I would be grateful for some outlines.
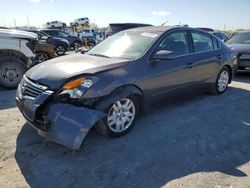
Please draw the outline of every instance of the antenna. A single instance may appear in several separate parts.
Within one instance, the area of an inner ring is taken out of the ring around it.
[[[168,23],[168,20],[166,21],[162,24],[160,25],[163,26],[167,23]]]

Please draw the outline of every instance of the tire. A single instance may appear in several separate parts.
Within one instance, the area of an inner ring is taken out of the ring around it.
[[[35,61],[36,59],[36,63],[41,63],[48,60],[49,58],[49,56],[44,52],[37,52],[36,54]]]
[[[58,45],[56,48],[56,54],[59,56],[64,55],[66,51],[65,47],[61,45]]]
[[[73,45],[74,49],[75,49],[81,46],[81,43],[79,42],[74,42]]]
[[[24,62],[19,59],[15,57],[2,57],[4,58],[0,58],[0,85],[8,89],[16,88],[21,80],[24,73],[26,72],[27,68]]]
[[[131,95],[126,97],[120,98],[119,97],[103,111],[108,114],[107,115],[107,116],[100,121],[95,125],[97,132],[104,136],[109,137],[117,137],[122,136],[126,134],[134,127],[135,123],[136,120],[139,114],[139,103],[137,97],[133,95]],[[126,110],[126,106],[131,108],[127,109]],[[121,104],[119,108],[119,103]]]
[[[55,29],[56,28],[53,24],[51,27],[51,29]]]
[[[223,67],[223,68],[219,73],[217,76],[216,83],[215,81],[214,87],[212,93],[212,94],[217,95],[219,95],[223,93],[227,90],[231,75],[230,71],[227,67]]]

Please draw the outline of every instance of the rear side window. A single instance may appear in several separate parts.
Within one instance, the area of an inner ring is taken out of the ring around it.
[[[58,36],[63,37],[67,37],[70,36],[66,33],[64,32],[60,32],[59,31]]]
[[[185,55],[190,53],[188,42],[187,32],[185,31],[176,31],[178,32],[174,32],[167,35],[160,44],[157,48],[157,52],[158,51],[162,50],[173,51],[176,56],[180,56]]]
[[[46,33],[52,36],[56,36],[57,34],[57,32],[55,31],[45,31]]]
[[[210,35],[198,32],[193,32],[191,33],[192,37],[194,46],[194,52],[201,52],[210,51],[214,49],[213,44],[213,42],[210,36]]]
[[[221,48],[220,43],[221,42],[217,41],[219,40],[214,37],[212,37],[213,42],[213,46],[215,50],[220,49]]]

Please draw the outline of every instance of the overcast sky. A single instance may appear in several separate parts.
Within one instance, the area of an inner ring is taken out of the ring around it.
[[[95,23],[99,26],[106,26],[110,23],[121,23],[128,22],[147,23],[155,25],[160,25],[167,21],[167,25],[186,24],[196,27],[209,27],[217,29],[223,29],[225,25],[227,29],[234,29],[241,28],[250,29],[250,0],[184,0],[121,0],[101,0],[97,1],[89,0],[83,1],[85,0],[2,0],[0,8],[0,26],[14,26],[14,19],[15,19],[17,26],[27,25],[27,17],[28,17],[30,25],[40,27],[45,23],[49,21],[57,20],[65,22],[68,24],[76,18],[83,17],[89,17],[90,21]]]

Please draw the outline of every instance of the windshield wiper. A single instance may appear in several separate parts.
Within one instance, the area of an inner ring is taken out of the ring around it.
[[[87,55],[98,56],[99,57],[110,58],[110,57],[102,54],[96,53],[90,53]]]

